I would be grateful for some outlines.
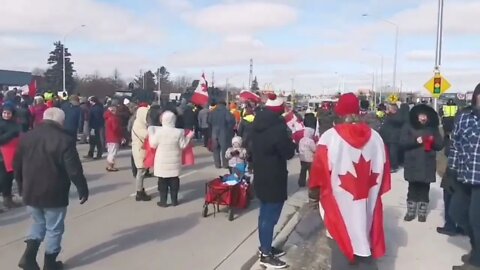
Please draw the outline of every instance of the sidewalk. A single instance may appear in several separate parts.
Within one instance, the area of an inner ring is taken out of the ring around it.
[[[418,221],[404,222],[403,218],[406,211],[406,202],[407,182],[403,180],[403,169],[392,176],[392,190],[384,196],[384,220],[387,243],[387,255],[376,263],[379,270],[404,270],[408,269],[415,270],[450,270],[452,266],[461,264],[460,257],[470,249],[467,237],[447,237],[436,232],[436,226],[443,226],[443,203],[442,190],[439,186],[440,181],[431,185],[430,198],[430,212],[426,223],[419,223]],[[300,220],[286,242],[284,248],[287,252],[285,259],[290,266],[289,269],[328,270],[345,270],[343,266],[337,266],[343,258],[336,249],[332,252],[324,233],[323,226],[317,210],[310,207],[303,207],[299,212]],[[257,266],[251,269],[262,269]]]

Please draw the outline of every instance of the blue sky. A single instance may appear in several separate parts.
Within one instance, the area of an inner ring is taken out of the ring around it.
[[[400,30],[397,83],[405,91],[422,91],[422,86],[431,76],[433,70],[437,0],[262,0],[258,1],[248,0],[84,0],[68,1],[48,0],[6,0],[3,14],[7,14],[0,29],[0,68],[7,69],[31,70],[35,68],[46,68],[46,59],[54,40],[58,40],[82,23],[88,25],[69,34],[66,41],[80,76],[96,73],[109,77],[116,67],[127,81],[142,70],[155,69],[164,64],[174,77],[185,76],[197,79],[203,71],[207,74],[215,73],[216,84],[223,87],[227,78],[232,85],[241,86],[248,85],[249,58],[254,58],[254,73],[263,87],[273,87],[277,90],[290,90],[293,77],[295,90],[314,94],[335,91],[341,83],[348,92],[371,87],[372,73],[376,73],[376,84],[380,85],[380,58],[384,57],[383,84],[392,86],[394,42],[394,27],[382,20],[388,20],[398,25]],[[453,85],[453,91],[468,91],[476,85],[480,68],[480,25],[476,21],[480,8],[480,0],[448,0],[445,6],[444,61],[442,70]],[[361,17],[366,12],[371,17]]]

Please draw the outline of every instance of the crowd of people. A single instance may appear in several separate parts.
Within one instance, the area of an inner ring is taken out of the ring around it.
[[[41,242],[46,240],[45,270],[61,269],[62,263],[56,260],[60,250],[70,186],[70,182],[76,186],[81,204],[88,200],[88,188],[76,147],[76,143],[90,143],[86,159],[102,159],[106,151],[106,172],[116,172],[115,159],[120,148],[131,146],[132,173],[135,179],[136,202],[149,201],[153,198],[144,190],[144,178],[151,175],[158,177],[159,207],[178,206],[181,174],[185,151],[197,140],[212,152],[212,158],[217,169],[228,169],[231,173],[238,164],[245,164],[254,177],[253,184],[256,196],[261,203],[258,223],[260,264],[267,267],[284,268],[288,266],[280,258],[286,252],[272,246],[273,230],[280,216],[287,194],[288,171],[286,163],[298,153],[300,162],[299,187],[308,186],[309,199],[319,201],[327,229],[347,259],[353,262],[360,257],[371,256],[378,258],[385,254],[384,234],[381,219],[381,198],[390,188],[390,175],[403,167],[404,178],[408,183],[406,221],[427,222],[430,184],[437,180],[437,153],[444,149],[449,161],[447,171],[443,178],[445,209],[445,225],[436,229],[440,233],[449,235],[466,234],[472,242],[472,252],[461,259],[466,263],[455,270],[480,270],[480,224],[476,212],[477,179],[478,111],[480,107],[480,85],[475,90],[471,106],[459,111],[451,101],[444,107],[441,116],[427,104],[390,103],[371,110],[368,100],[360,100],[352,93],[342,95],[336,104],[326,103],[314,111],[299,113],[288,107],[282,97],[272,94],[262,103],[246,101],[228,104],[222,101],[197,106],[186,101],[157,105],[148,100],[107,98],[102,102],[96,97],[83,98],[74,95],[61,97],[45,95],[32,98],[9,92],[2,97],[2,115],[0,121],[0,178],[3,206],[2,211],[25,204],[34,222],[26,241],[26,249],[18,265],[24,269],[40,269],[35,259]],[[23,202],[14,199],[11,188],[15,178]],[[443,135],[440,131],[440,117],[443,128]]]

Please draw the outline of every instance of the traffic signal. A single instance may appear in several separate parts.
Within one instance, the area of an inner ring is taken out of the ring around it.
[[[439,76],[435,76],[434,81],[434,87],[433,94],[441,94],[441,88],[442,78]]]

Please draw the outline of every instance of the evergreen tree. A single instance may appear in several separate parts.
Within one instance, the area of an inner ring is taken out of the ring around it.
[[[47,64],[51,65],[45,73],[46,80],[47,84],[47,90],[50,90],[54,92],[61,91],[63,90],[63,53],[64,45],[60,41],[54,42],[55,49],[50,52]],[[71,93],[75,87],[75,81],[73,75],[75,71],[73,68],[73,63],[71,60],[71,55],[68,51],[68,48],[65,48],[65,86],[68,93]]]
[[[150,70],[136,77],[138,78],[135,79],[135,83],[138,88],[144,89],[150,91],[156,90],[155,74],[151,71]]]
[[[251,87],[251,91],[258,91],[261,89],[258,87],[258,83],[257,78],[256,76],[252,82]]]

